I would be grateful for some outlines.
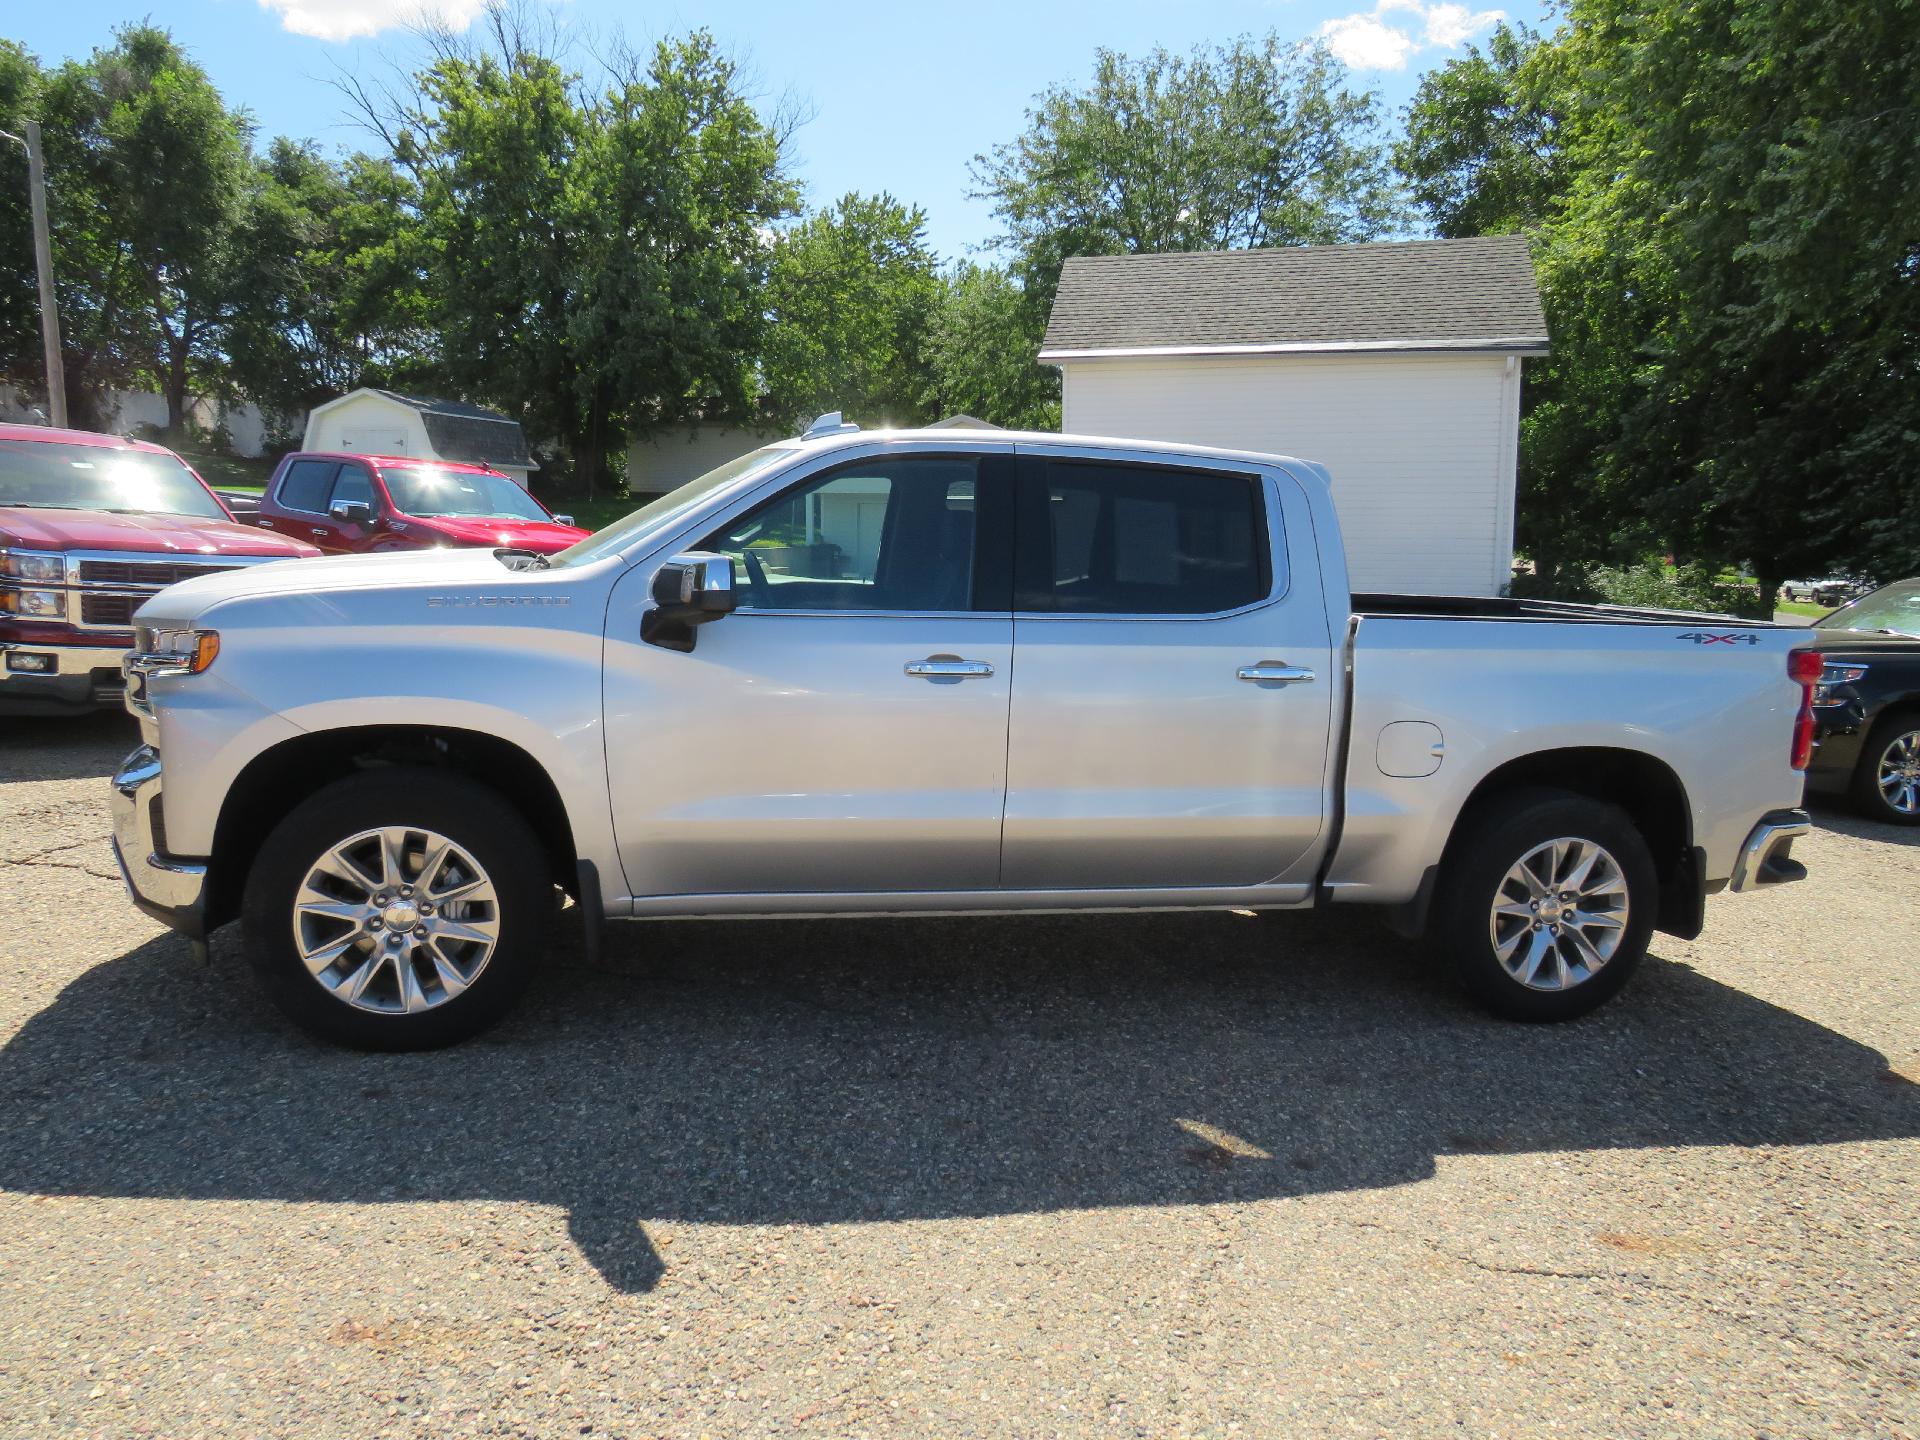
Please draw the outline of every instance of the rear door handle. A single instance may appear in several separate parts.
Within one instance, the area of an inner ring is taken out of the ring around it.
[[[988,662],[968,661],[952,655],[936,655],[920,661],[908,662],[903,669],[909,677],[935,679],[957,679],[991,677],[994,672],[993,666]]]
[[[1313,670],[1276,661],[1264,661],[1257,664],[1240,667],[1236,673],[1239,680],[1250,682],[1286,685],[1311,682],[1316,678]]]

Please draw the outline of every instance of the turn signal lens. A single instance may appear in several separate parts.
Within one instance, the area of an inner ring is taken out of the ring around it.
[[[199,631],[197,637],[189,667],[191,673],[199,673],[207,669],[219,655],[220,643],[217,632],[209,631]]]
[[[210,630],[156,628],[149,632],[142,630],[139,634],[144,643],[144,654],[160,658],[164,668],[196,674],[205,670],[213,663],[219,652],[220,645],[218,633]]]

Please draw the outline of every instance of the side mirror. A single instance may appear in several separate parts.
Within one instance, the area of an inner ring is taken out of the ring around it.
[[[689,653],[695,648],[695,628],[732,612],[737,603],[732,557],[708,552],[689,552],[674,557],[656,572],[650,591],[654,606],[643,614],[640,634],[644,642]]]
[[[574,517],[569,514],[554,514],[552,517],[554,523],[567,526],[572,526],[575,524]]]
[[[362,501],[336,501],[328,508],[331,517],[344,523],[354,523],[367,524],[373,520],[373,508],[370,503]]]

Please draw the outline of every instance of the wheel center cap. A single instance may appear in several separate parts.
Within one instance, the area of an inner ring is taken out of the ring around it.
[[[420,916],[416,905],[409,901],[401,901],[387,906],[381,913],[382,921],[390,930],[404,932],[412,930],[419,922]]]
[[[1559,923],[1563,916],[1563,904],[1557,899],[1552,898],[1541,901],[1538,912],[1541,920],[1547,923]]]

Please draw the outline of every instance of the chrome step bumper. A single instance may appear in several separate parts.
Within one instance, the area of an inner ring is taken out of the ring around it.
[[[112,778],[113,851],[133,903],[145,913],[194,940],[205,939],[204,910],[207,866],[168,857],[164,847],[164,812],[160,810],[163,770],[158,750],[143,744],[126,757]]]
[[[1803,808],[1770,812],[1758,822],[1741,848],[1728,887],[1729,892],[1738,893],[1800,880],[1806,877],[1806,867],[1790,855],[1793,840],[1808,833],[1811,828],[1810,816]]]

